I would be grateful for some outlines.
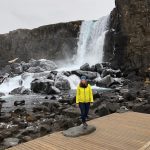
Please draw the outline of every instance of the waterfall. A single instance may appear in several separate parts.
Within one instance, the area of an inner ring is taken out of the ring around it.
[[[105,37],[105,33],[107,32],[107,28],[108,24],[109,16],[105,16],[107,17],[103,17],[96,21],[83,21],[80,30],[80,32],[78,44],[77,53],[73,58],[70,64],[65,64],[65,66],[57,69],[57,71],[61,72],[63,70],[70,70],[79,69],[81,65],[85,64],[83,63],[88,63],[91,65],[95,65],[93,64],[99,63],[103,61],[103,48]],[[5,82],[0,85],[0,92],[5,92],[3,93],[7,94],[12,90],[18,87],[23,86],[26,88],[30,88],[30,84],[37,76],[39,77],[44,75],[41,73],[37,74],[27,73],[26,74],[14,77],[15,78],[8,78]],[[70,77],[66,77],[67,79],[70,83],[72,89],[75,89],[78,84],[80,81],[79,77],[78,77],[75,75],[71,75]],[[21,85],[19,85],[19,81],[22,80],[23,84]],[[45,72],[46,74],[48,73],[46,72]],[[72,62],[73,60],[73,64]]]
[[[101,18],[97,21],[83,21],[81,26],[79,39],[78,44],[77,52],[76,56],[74,56],[73,60],[75,65],[78,66],[80,66],[84,64],[84,63],[88,63],[91,65],[95,65],[93,64],[99,63],[103,61],[103,49],[105,37],[106,30],[107,32],[109,16],[106,16]]]

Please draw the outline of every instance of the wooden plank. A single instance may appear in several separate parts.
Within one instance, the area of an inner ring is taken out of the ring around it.
[[[99,118],[89,121],[89,124],[97,126],[96,127],[96,131],[89,135],[79,137],[75,138],[71,138],[63,136],[61,132],[57,132],[34,140],[26,143],[21,144],[15,147],[10,148],[9,150],[82,150],[92,150],[90,149],[99,150],[150,150],[150,143],[147,141],[150,141],[150,116],[149,114],[145,114],[132,112],[126,112],[128,113],[118,114],[113,114],[103,117]]]

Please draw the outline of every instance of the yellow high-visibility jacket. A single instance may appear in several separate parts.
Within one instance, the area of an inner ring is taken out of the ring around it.
[[[87,84],[89,85],[85,88],[79,86],[81,85],[78,85],[76,92],[76,102],[78,105],[79,102],[84,103],[92,102],[91,103],[93,102],[93,94],[90,84]]]

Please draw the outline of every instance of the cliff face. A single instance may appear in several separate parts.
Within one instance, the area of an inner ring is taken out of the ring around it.
[[[73,55],[76,51],[78,33],[80,28],[81,22],[82,21],[77,21],[75,22],[63,23],[51,25],[43,26],[32,30],[22,29],[17,30],[10,32],[7,34],[1,34],[0,37],[0,67],[6,65],[8,61],[17,57],[22,61],[27,61],[32,58],[36,59],[40,59],[42,58],[54,60],[61,59],[66,59]]]
[[[105,45],[105,53],[104,60],[112,62],[113,66],[115,67],[119,67],[123,70],[135,70],[140,73],[141,72],[142,73],[146,68],[150,67],[150,1],[148,0],[117,0],[115,1],[116,5],[116,8],[111,12],[110,23],[110,29],[106,36]]]

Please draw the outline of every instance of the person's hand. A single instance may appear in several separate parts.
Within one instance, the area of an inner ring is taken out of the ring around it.
[[[79,104],[76,104],[76,107],[79,107]]]

